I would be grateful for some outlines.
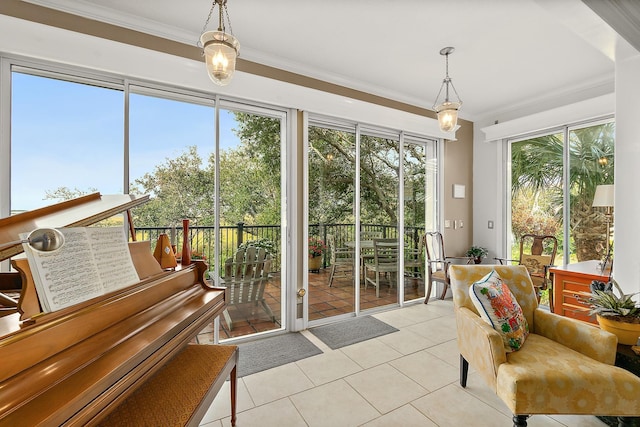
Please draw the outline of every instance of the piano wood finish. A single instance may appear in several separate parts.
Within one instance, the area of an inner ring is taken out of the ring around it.
[[[142,280],[133,285],[55,312],[35,314],[25,321],[20,321],[20,313],[0,317],[0,425],[91,425],[97,423],[178,354],[202,329],[225,309],[225,288],[213,288],[203,279],[207,266],[201,261],[175,271],[163,271],[151,254],[149,242],[135,242],[130,245],[135,266]],[[29,217],[24,221],[14,218],[11,224],[0,232],[0,244],[18,239],[17,232],[34,225]],[[46,214],[51,218],[71,220],[73,225],[83,222],[81,203],[69,209],[69,203],[63,206],[64,214],[55,214],[55,208],[47,209]],[[96,198],[86,199],[92,218],[101,218],[107,214],[97,213]],[[113,200],[106,200],[105,210],[113,211]],[[28,266],[21,265],[23,276],[29,276]]]

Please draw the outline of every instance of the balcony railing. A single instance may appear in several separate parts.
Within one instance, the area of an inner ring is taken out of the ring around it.
[[[234,226],[220,226],[221,254],[220,259],[222,263],[228,258],[232,257],[238,247],[245,242],[265,240],[271,242],[274,248],[272,268],[274,272],[280,271],[281,265],[281,227],[273,225],[247,225],[243,223],[239,223]],[[215,249],[214,226],[196,226],[189,227],[189,237],[194,258],[202,257],[210,262],[210,268],[213,269],[212,261],[214,257]],[[328,235],[333,234],[336,240],[336,246],[344,246],[346,242],[355,241],[355,224],[309,224],[309,236],[318,236],[326,242]],[[153,249],[160,234],[165,233],[169,235],[171,243],[176,246],[177,253],[181,251],[183,239],[182,227],[135,227],[136,240],[149,240]],[[361,224],[362,231],[376,231],[381,233],[384,238],[397,238],[399,229],[395,225],[375,224]],[[424,227],[405,227],[405,233],[404,242],[407,247],[417,248],[420,235],[424,233]],[[325,268],[329,263],[328,255],[322,262]]]

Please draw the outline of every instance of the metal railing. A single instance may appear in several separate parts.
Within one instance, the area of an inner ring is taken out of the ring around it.
[[[277,225],[247,225],[241,222],[233,226],[220,226],[220,234],[221,262],[233,256],[239,246],[246,242],[254,241],[265,241],[273,247],[272,260],[272,272],[280,271],[281,265],[281,227]],[[189,236],[193,258],[201,257],[210,262],[214,259],[214,254],[216,249],[213,226],[200,226],[196,225],[189,228]],[[356,240],[355,224],[309,224],[309,236],[319,237],[327,243],[327,236],[333,234],[336,240],[336,246],[344,246],[347,242]],[[153,250],[160,234],[164,233],[168,235],[177,253],[181,253],[184,237],[181,225],[172,227],[135,227],[136,240],[149,240]],[[381,233],[383,238],[398,238],[398,227],[394,225],[376,224],[362,224],[361,231],[376,231]],[[404,244],[408,247],[417,248],[419,239],[424,232],[424,227],[405,227]],[[328,253],[322,263],[325,268],[329,262]],[[213,269],[212,263],[209,268]]]

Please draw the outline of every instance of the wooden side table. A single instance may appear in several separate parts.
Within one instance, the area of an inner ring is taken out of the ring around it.
[[[609,281],[609,277],[608,273],[603,274],[599,267],[600,262],[596,260],[587,261],[564,265],[560,267],[553,267],[549,270],[553,277],[553,312],[564,316],[573,318],[587,322],[597,324],[595,317],[589,316],[590,308],[580,300],[589,298],[591,294],[590,289],[590,285],[593,280],[605,282]]]

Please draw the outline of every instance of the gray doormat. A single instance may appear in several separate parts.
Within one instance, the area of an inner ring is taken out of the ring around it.
[[[371,316],[365,316],[308,329],[308,330],[332,349],[336,349],[370,339],[398,331],[399,330]]]
[[[316,355],[320,354],[323,352],[300,333],[287,333],[250,342],[238,344],[239,349],[238,376],[242,377],[275,367]]]

